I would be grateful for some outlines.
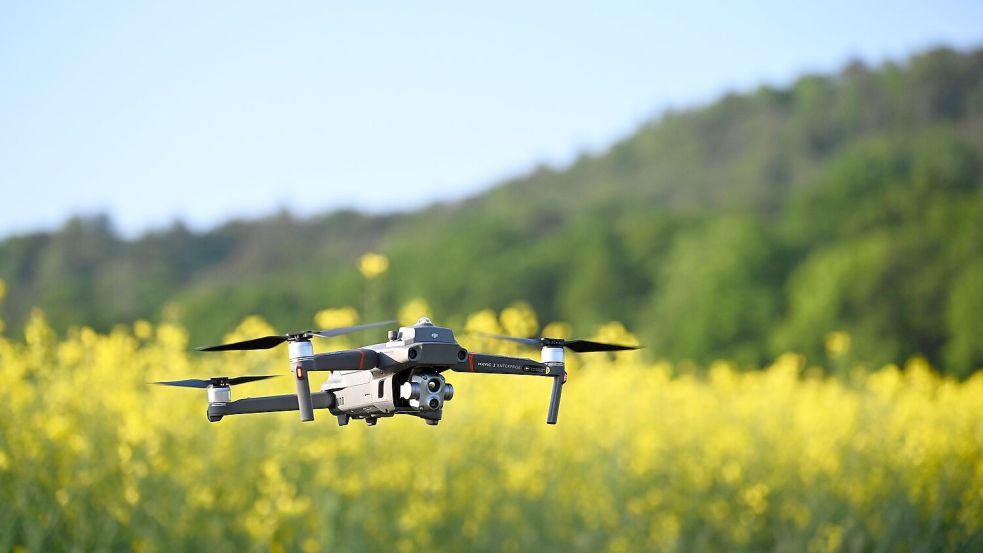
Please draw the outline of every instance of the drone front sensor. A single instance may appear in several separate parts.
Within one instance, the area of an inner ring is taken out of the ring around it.
[[[266,412],[299,411],[301,421],[314,421],[314,410],[325,409],[337,417],[338,425],[346,425],[353,417],[374,426],[379,419],[399,415],[412,415],[423,419],[431,426],[441,421],[444,404],[454,398],[454,388],[441,373],[450,370],[455,372],[539,376],[553,378],[552,390],[547,416],[547,424],[556,424],[563,384],[567,381],[564,358],[565,349],[580,352],[633,350],[639,347],[580,340],[567,340],[548,338],[522,338],[494,335],[486,336],[541,348],[541,360],[470,352],[458,344],[451,329],[436,326],[425,316],[414,325],[387,332],[387,342],[352,349],[315,354],[311,342],[314,337],[328,338],[395,323],[391,321],[332,329],[263,337],[227,344],[199,348],[199,352],[266,349],[289,343],[289,359],[297,393],[232,400],[231,389],[233,385],[270,378],[275,375],[228,377],[157,382],[163,385],[206,389],[208,400],[207,419],[214,423],[229,415]],[[311,372],[330,372],[319,392],[310,392]]]

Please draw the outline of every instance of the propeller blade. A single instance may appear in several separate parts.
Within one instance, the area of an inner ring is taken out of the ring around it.
[[[394,324],[398,321],[385,321],[360,325],[315,331],[308,331],[284,335],[275,335],[262,337],[231,343],[196,348],[197,351],[221,351],[244,350],[261,350],[270,349],[292,339],[308,340],[311,335],[326,338],[343,335],[367,329]]]
[[[564,346],[572,351],[580,353],[585,352],[619,351],[630,350],[637,350],[642,346],[631,346],[598,342],[586,340],[572,340],[564,342]]]
[[[519,343],[531,346],[543,346],[564,347],[576,353],[592,352],[633,350],[640,349],[641,346],[632,346],[599,342],[579,339],[575,340],[566,340],[550,338],[524,338],[483,333],[479,333],[480,336]]]
[[[190,379],[171,381],[162,381],[154,382],[154,384],[181,387],[199,388],[203,389],[209,386],[228,386],[256,381],[272,378],[281,375],[254,375],[255,376],[223,377],[215,377],[208,379]]]
[[[277,377],[283,375],[256,375],[254,376],[243,376],[235,377],[227,379],[230,385],[234,385],[262,380]]]
[[[542,339],[532,338],[523,338],[501,335],[486,333],[477,333],[479,336],[501,340],[510,341],[532,346],[537,346],[541,344]]]
[[[185,379],[187,380],[167,381],[160,381],[154,382],[154,384],[180,387],[203,388],[207,388],[210,383],[208,380],[196,379]]]
[[[268,336],[231,343],[196,348],[197,351],[220,351],[243,350],[259,350],[270,349],[279,345],[288,340],[288,336]]]
[[[394,320],[390,320],[388,321],[376,322],[359,325],[314,331],[311,332],[312,335],[326,338],[338,336],[356,332],[367,329],[395,324],[398,322]]]

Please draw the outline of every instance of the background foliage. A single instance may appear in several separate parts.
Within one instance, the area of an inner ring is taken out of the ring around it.
[[[582,333],[609,319],[625,320],[660,357],[704,363],[730,357],[743,365],[760,364],[786,350],[803,351],[809,359],[822,363],[822,336],[840,329],[854,337],[853,360],[874,367],[920,353],[949,373],[964,375],[983,365],[983,174],[983,50],[964,52],[941,49],[873,68],[854,62],[835,75],[805,75],[788,87],[731,94],[702,108],[662,114],[600,155],[585,155],[563,171],[544,167],[466,201],[380,217],[346,211],[300,221],[287,213],[197,233],[178,225],[130,241],[119,238],[106,217],[75,218],[56,232],[14,237],[0,243],[0,275],[11,289],[1,314],[14,329],[22,329],[33,306],[42,306],[56,330],[85,323],[101,331],[141,318],[185,325],[197,341],[212,342],[247,314],[261,313],[280,331],[307,327],[311,306],[355,304],[370,318],[392,316],[387,308],[417,297],[429,297],[435,316],[446,323],[462,322],[465,314],[489,306],[500,309],[519,298],[549,319],[567,319]],[[387,273],[368,283],[356,272],[355,258],[367,250],[382,251],[392,262]]]
[[[214,425],[205,422],[205,392],[149,386],[148,380],[235,373],[287,372],[280,350],[212,355],[188,353],[188,331],[177,325],[140,322],[102,334],[83,326],[61,340],[36,310],[22,340],[0,336],[0,550],[165,551],[401,551],[762,551],[895,551],[980,550],[983,546],[983,372],[961,382],[933,371],[923,358],[913,358],[903,370],[893,366],[832,379],[797,355],[784,354],[762,371],[741,372],[731,363],[717,362],[705,370],[642,360],[637,353],[589,354],[572,359],[558,426],[545,425],[549,379],[449,374],[457,392],[436,429],[408,417],[385,419],[372,429],[356,422],[342,429],[323,411],[314,424],[299,424],[294,413],[229,417]],[[536,318],[526,305],[516,304],[499,313],[487,309],[469,316],[465,325],[472,330],[516,332]],[[291,392],[290,383],[275,379],[235,389],[238,396]],[[329,326],[357,320],[357,311],[349,308],[321,311],[317,324]],[[261,318],[249,317],[228,338],[266,334],[272,330]],[[598,327],[595,339],[629,341],[634,338],[618,323]],[[839,335],[828,344],[836,360],[849,354],[849,336]],[[411,318],[424,303],[417,299],[403,314]],[[554,322],[548,332],[563,334],[565,326]],[[486,349],[490,344],[466,342],[470,347]]]

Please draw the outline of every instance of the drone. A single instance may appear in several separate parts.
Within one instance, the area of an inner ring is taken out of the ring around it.
[[[269,349],[288,343],[290,369],[296,385],[296,394],[252,397],[232,401],[231,386],[271,378],[279,375],[261,375],[154,382],[161,385],[207,389],[207,420],[218,423],[224,416],[254,413],[298,411],[302,422],[314,421],[314,409],[325,409],[335,416],[340,426],[347,425],[351,419],[362,419],[371,427],[381,418],[407,414],[424,419],[428,425],[437,425],[442,417],[444,404],[454,398],[454,386],[443,377],[445,372],[538,376],[553,378],[546,423],[556,425],[562,389],[567,379],[564,361],[565,349],[579,353],[633,350],[639,347],[584,340],[568,340],[552,338],[525,338],[487,334],[483,336],[541,348],[541,360],[470,352],[457,342],[451,329],[437,326],[428,317],[421,317],[415,324],[388,331],[386,342],[357,348],[315,354],[311,340],[316,337],[327,338],[394,324],[395,320],[323,330],[267,336],[232,343],[196,348],[204,352]],[[319,392],[310,392],[311,373],[330,372]]]

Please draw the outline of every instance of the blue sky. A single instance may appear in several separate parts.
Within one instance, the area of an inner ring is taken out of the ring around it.
[[[229,218],[262,216],[284,207],[302,216],[347,206],[375,212],[418,207],[436,200],[467,196],[541,163],[562,166],[582,151],[598,151],[665,109],[700,105],[727,91],[748,89],[762,83],[784,85],[803,72],[828,72],[857,57],[873,64],[940,44],[962,48],[983,45],[983,2],[756,2],[747,4],[707,2],[490,2],[483,5],[438,1],[389,3],[321,2],[0,2],[0,235],[56,227],[70,214],[107,212],[128,237],[181,219],[195,229],[209,228]]]

